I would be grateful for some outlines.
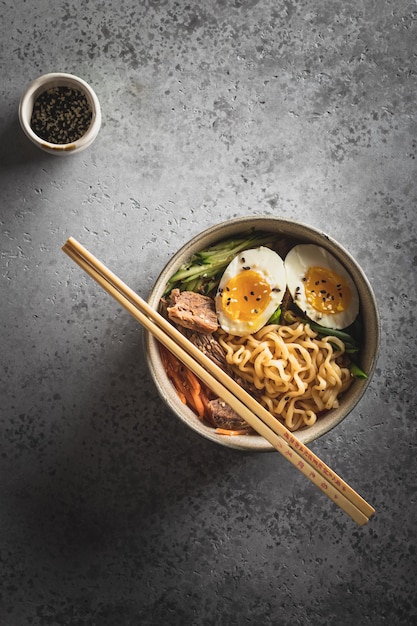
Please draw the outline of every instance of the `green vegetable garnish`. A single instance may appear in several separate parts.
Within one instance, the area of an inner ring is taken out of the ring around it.
[[[360,367],[357,363],[351,362],[349,368],[353,376],[357,378],[366,379],[368,378],[368,376]]]
[[[182,265],[172,277],[168,281],[164,294],[165,295],[169,294],[173,288],[207,294],[211,292],[216,286],[224,270],[234,257],[240,252],[247,249],[260,246],[264,246],[271,247],[277,236],[271,233],[254,232],[252,231],[243,236],[225,240],[193,255],[188,263]]]
[[[280,323],[281,315],[281,307],[278,307],[276,310],[269,319],[267,323],[268,324],[278,324]]]
[[[289,310],[284,313],[284,318],[286,322],[291,323],[300,322],[309,324],[311,329],[316,332],[320,337],[333,336],[339,338],[345,345],[349,347],[351,351],[355,352],[359,350],[359,346],[355,338],[350,334],[344,331],[325,327],[318,324],[309,319],[297,316],[293,311]]]

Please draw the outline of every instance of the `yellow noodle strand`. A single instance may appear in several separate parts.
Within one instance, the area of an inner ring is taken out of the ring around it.
[[[318,338],[308,324],[297,323],[287,326],[269,325],[252,335],[237,337],[219,330],[219,341],[225,351],[226,359],[237,374],[261,391],[261,403],[291,430],[313,425],[321,412],[337,407],[339,402],[338,398],[351,384],[352,378],[348,368],[339,366],[336,359],[344,353],[345,347],[342,341],[335,337]]]

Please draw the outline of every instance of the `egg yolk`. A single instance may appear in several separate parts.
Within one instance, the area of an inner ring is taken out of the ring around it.
[[[270,285],[261,274],[253,270],[244,270],[235,275],[228,281],[221,294],[222,304],[223,311],[232,319],[249,322],[255,320],[264,311],[271,299],[271,289]]]
[[[313,266],[308,269],[304,279],[304,287],[307,300],[314,309],[324,314],[336,314],[345,311],[349,306],[351,299],[351,294],[350,289],[344,278],[327,268]]]

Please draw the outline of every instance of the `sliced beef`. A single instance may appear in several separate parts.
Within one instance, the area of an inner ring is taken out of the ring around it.
[[[184,329],[183,333],[189,340],[192,343],[233,379],[243,388],[256,398],[261,395],[261,391],[257,389],[254,385],[240,376],[234,370],[227,362],[224,350],[217,339],[213,335],[209,335],[191,331]]]
[[[202,333],[213,333],[218,329],[218,325],[214,302],[211,298],[194,292],[184,291],[173,289],[170,295],[170,300],[167,307],[168,317],[175,323],[185,328]]]
[[[289,287],[287,287],[280,306],[281,310],[281,324],[285,324],[284,317],[284,316],[287,311],[292,309],[293,300],[288,288]]]
[[[214,427],[232,430],[240,430],[244,429],[250,431],[250,427],[245,420],[238,415],[229,405],[219,398],[210,401],[209,406],[211,414],[211,421]]]
[[[227,373],[231,374],[231,370],[226,361],[224,350],[216,338],[211,334],[206,334],[188,330],[184,330],[184,334],[189,340],[193,344],[216,364]]]
[[[212,335],[210,335],[184,330],[183,334],[197,347],[217,365],[241,386],[255,397],[258,397],[261,393],[254,385],[247,381],[236,373],[231,366],[227,363],[225,353],[218,340]]]

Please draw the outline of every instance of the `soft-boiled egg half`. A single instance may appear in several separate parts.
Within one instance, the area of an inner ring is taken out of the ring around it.
[[[356,287],[349,274],[337,259],[322,247],[312,244],[299,244],[292,248],[285,258],[285,266],[287,285],[295,304],[312,320],[327,328],[342,329],[351,325],[359,313],[359,299]]]
[[[240,253],[228,265],[220,281],[218,290],[215,299],[216,310],[219,323],[222,329],[231,334],[242,336],[255,333],[264,326],[280,304],[284,295],[286,287],[286,280],[283,260],[278,254],[268,248],[262,246],[255,249],[250,249]]]

